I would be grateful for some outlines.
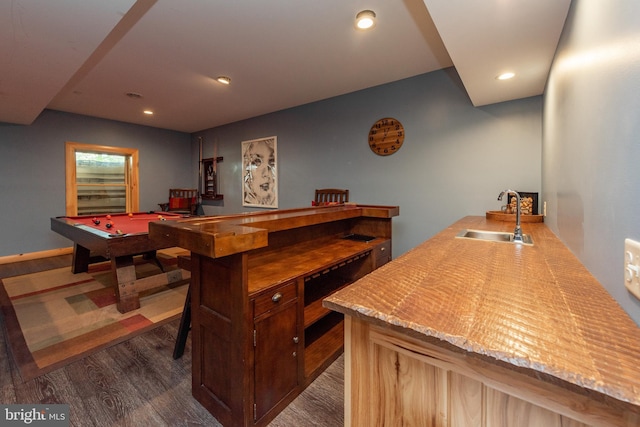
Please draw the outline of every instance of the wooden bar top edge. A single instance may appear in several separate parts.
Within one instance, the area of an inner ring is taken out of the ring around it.
[[[149,223],[149,237],[154,240],[183,248],[202,255],[217,258],[268,246],[268,233],[328,222],[360,217],[389,218],[399,215],[399,206],[364,205],[349,203],[316,207],[309,207],[242,213],[228,215],[190,218],[174,221],[156,221]]]
[[[411,336],[430,342],[440,342],[443,346],[523,371],[547,381],[558,379],[569,388],[576,388],[640,408],[640,403],[640,329],[612,297],[544,223],[522,224],[523,232],[533,237],[533,246],[455,238],[456,234],[463,229],[513,232],[513,223],[488,220],[484,217],[469,216],[458,221],[408,252],[324,300],[324,307],[383,326],[403,331]]]

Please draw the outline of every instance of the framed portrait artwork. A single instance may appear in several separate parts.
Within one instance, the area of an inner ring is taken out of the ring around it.
[[[277,175],[277,136],[271,136],[242,142],[242,156],[243,166],[242,181],[242,190],[243,206],[267,208],[278,208]]]

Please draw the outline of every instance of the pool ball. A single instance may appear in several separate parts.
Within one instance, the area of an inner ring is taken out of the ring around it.
[[[131,219],[133,217],[133,213],[129,213],[128,215]]]
[[[113,224],[109,222],[109,223],[106,224],[106,228],[109,229],[111,228]]]
[[[100,224],[100,220],[96,219],[98,218],[93,218],[93,222],[95,225],[99,225]]]

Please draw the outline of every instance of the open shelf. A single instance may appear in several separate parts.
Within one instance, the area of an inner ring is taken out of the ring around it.
[[[333,264],[314,274],[304,278],[304,303],[306,307],[347,285],[363,275],[362,270],[368,268],[364,265],[371,251],[366,251],[365,253],[357,254],[343,261]]]
[[[333,311],[329,309],[322,306],[322,300],[337,291],[349,285],[352,282],[348,282],[333,291],[327,294],[307,305],[304,309],[304,326],[306,329],[332,312]]]
[[[313,273],[304,277],[304,334],[305,340],[304,365],[305,379],[311,381],[334,360],[341,352],[343,348],[343,315],[322,306],[323,299],[350,284],[370,271],[372,263],[370,257],[372,251],[368,250],[327,265]]]
[[[207,200],[211,201],[218,200],[223,200],[223,195],[218,193],[219,192],[217,175],[217,164],[223,161],[223,157],[201,159],[202,188],[201,195],[202,200]]]
[[[204,200],[208,200],[212,201],[219,200],[223,200],[224,198],[225,197],[221,194],[212,195],[206,194],[202,194],[201,197]]]
[[[343,350],[344,338],[343,314],[333,312],[323,318],[327,321],[317,323],[305,330],[305,349],[304,366],[305,378],[312,379],[329,365]]]

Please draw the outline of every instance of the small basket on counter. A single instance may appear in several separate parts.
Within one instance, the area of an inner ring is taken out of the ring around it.
[[[538,193],[524,192],[518,192],[521,200],[521,223],[532,223],[543,222],[543,215],[538,215]],[[503,206],[501,211],[486,211],[486,218],[492,220],[511,222],[516,222],[517,197],[509,193],[507,205]]]

